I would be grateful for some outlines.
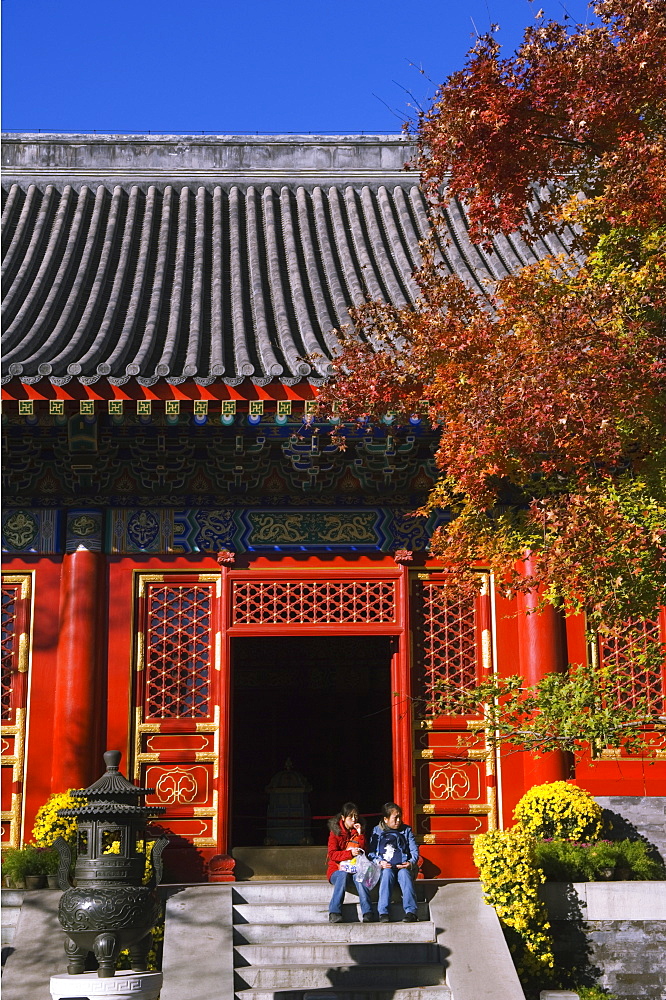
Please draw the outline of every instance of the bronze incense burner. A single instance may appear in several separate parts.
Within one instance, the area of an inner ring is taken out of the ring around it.
[[[138,800],[154,790],[136,787],[119,772],[121,752],[108,750],[103,756],[108,770],[87,789],[73,791],[72,795],[85,801],[79,807],[60,810],[58,816],[77,819],[77,850],[73,887],[68,880],[72,849],[62,837],[54,843],[60,855],[59,880],[63,892],[59,907],[59,920],[67,935],[65,946],[70,974],[84,973],[87,953],[93,951],[99,965],[98,977],[114,977],[119,951],[129,947],[132,971],[146,971],[147,954],[152,942],[152,929],[161,914],[156,889],[162,877],[161,855],[169,840],[162,836],[154,842],[151,853],[152,875],[147,885],[143,883],[147,859],[142,847],[146,840],[147,818],[165,813],[165,807],[147,807]]]

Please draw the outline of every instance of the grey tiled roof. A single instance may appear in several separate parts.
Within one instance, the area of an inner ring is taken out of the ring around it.
[[[145,385],[194,379],[202,384],[307,380],[316,384],[328,375],[337,344],[333,330],[349,322],[348,308],[375,297],[402,306],[416,302],[418,291],[410,275],[420,262],[419,242],[429,232],[427,206],[414,175],[401,169],[413,151],[401,137],[308,137],[240,138],[7,136],[3,194],[3,376],[33,382],[45,379],[61,385],[73,379],[92,384],[103,378],[121,384],[133,378]],[[546,247],[530,250],[517,235],[498,238],[490,254],[470,244],[463,208],[454,202],[447,211],[448,242],[441,247],[449,269],[480,288],[486,278],[502,276],[535,259]],[[554,244],[549,249],[557,253],[567,248]]]

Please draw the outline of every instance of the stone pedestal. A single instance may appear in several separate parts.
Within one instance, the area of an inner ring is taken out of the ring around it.
[[[102,997],[108,997],[114,1000],[157,1000],[162,986],[163,977],[161,972],[118,972],[115,976],[107,978],[99,978],[95,971],[77,975],[61,974],[52,976],[50,980],[50,989],[52,1000],[95,1000]]]

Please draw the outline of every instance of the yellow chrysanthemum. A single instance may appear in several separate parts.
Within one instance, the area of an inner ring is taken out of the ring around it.
[[[538,837],[580,841],[588,841],[598,839],[601,829],[602,810],[589,792],[565,781],[558,781],[535,786],[526,792],[517,805],[514,814],[514,819],[526,830]]]
[[[535,838],[520,825],[506,831],[491,831],[476,838],[474,842],[474,859],[479,871],[486,903],[494,906],[502,923],[520,936],[524,952],[519,957],[518,968],[527,974],[547,973],[554,966],[553,945],[545,909],[539,898],[539,888],[545,877],[535,862]]]
[[[36,815],[32,833],[32,840],[40,847],[50,847],[58,836],[62,836],[70,845],[74,846],[76,835],[76,820],[57,816],[58,810],[76,808],[84,804],[85,800],[72,798],[71,789],[65,792],[52,794],[40,808]]]

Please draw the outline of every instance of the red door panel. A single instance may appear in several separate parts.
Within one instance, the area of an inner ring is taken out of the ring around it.
[[[155,791],[146,798],[147,803],[166,807],[166,814],[160,823],[172,840],[170,852],[179,877],[203,877],[206,859],[219,850],[219,811],[220,669],[220,578],[218,573],[137,574],[137,628],[135,646],[135,748],[134,763],[135,779]]]
[[[444,681],[456,692],[472,687],[492,669],[491,650],[489,580],[484,575],[482,592],[476,597],[462,598],[453,596],[442,573],[416,573],[412,581],[413,665],[413,692],[415,711],[414,752],[414,782],[416,801],[416,831],[423,845],[424,875],[433,877],[439,875],[473,876],[477,873],[472,861],[473,837],[497,825],[496,778],[495,756],[479,729],[479,718],[453,713],[441,714],[437,704],[438,685]]]

